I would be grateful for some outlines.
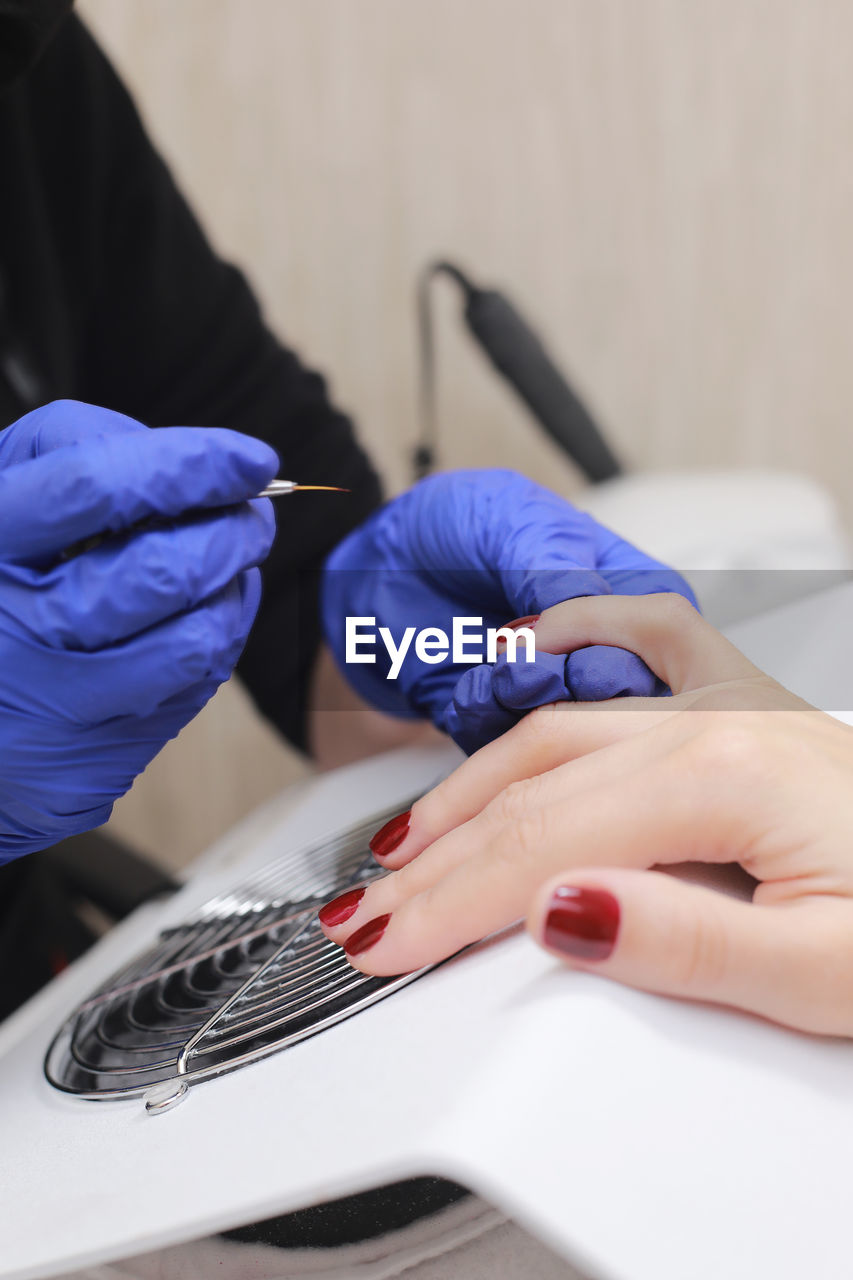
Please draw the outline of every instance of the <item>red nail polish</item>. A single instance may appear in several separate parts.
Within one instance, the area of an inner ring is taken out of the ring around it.
[[[409,810],[388,821],[374,836],[369,843],[370,850],[377,858],[384,858],[391,854],[402,842],[409,830],[411,815]]]
[[[602,960],[607,958],[614,949],[620,922],[620,910],[618,900],[609,891],[583,887],[560,886],[552,894],[546,918],[543,937],[546,946],[569,956],[584,960]]]
[[[354,914],[365,892],[365,887],[351,890],[339,896],[321,908],[318,913],[318,918],[324,926],[331,927],[343,924]]]
[[[356,931],[344,944],[344,948],[348,957],[361,954],[373,946],[381,939],[391,918],[390,914],[384,914],[370,921]]]
[[[515,630],[523,627],[534,628],[536,623],[539,621],[541,615],[528,615],[503,624],[503,628]]]
[[[526,627],[533,630],[541,615],[528,615],[503,624],[503,628],[514,631],[524,627]],[[507,646],[507,641],[502,637],[498,637],[496,644],[496,648],[501,650]]]

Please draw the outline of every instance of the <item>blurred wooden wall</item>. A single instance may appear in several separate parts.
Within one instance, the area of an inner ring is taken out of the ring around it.
[[[405,484],[417,402],[413,287],[419,267],[436,255],[449,255],[522,299],[629,461],[641,467],[768,465],[804,470],[826,484],[853,514],[853,363],[848,312],[853,286],[853,6],[840,0],[391,0],[83,0],[79,5],[133,87],[144,115],[220,248],[247,268],[279,333],[331,375],[337,399],[354,414],[392,489]],[[167,857],[185,857],[288,775],[293,764],[225,695],[157,765],[119,809],[118,825]],[[442,285],[439,308],[441,409],[444,465],[513,465],[570,493],[578,478],[534,433],[459,331],[451,289]]]

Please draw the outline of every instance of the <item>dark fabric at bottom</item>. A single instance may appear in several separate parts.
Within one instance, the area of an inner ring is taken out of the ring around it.
[[[443,1209],[467,1196],[470,1192],[456,1183],[435,1177],[420,1177],[324,1203],[296,1212],[224,1233],[224,1238],[251,1244],[263,1244],[283,1249],[333,1248],[357,1243],[396,1231]]]
[[[45,985],[69,963],[87,950],[95,940],[95,936],[78,918],[73,909],[66,887],[42,854],[33,854],[0,867],[0,1021],[7,1017]]]

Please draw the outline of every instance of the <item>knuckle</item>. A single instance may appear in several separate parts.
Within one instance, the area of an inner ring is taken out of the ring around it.
[[[565,704],[555,703],[547,703],[533,709],[525,715],[516,728],[522,749],[533,751],[540,749],[558,738],[564,722]]]
[[[746,723],[743,719],[727,716],[725,712],[712,713],[715,718],[712,722],[703,726],[682,748],[682,760],[688,767],[710,772],[715,776],[746,781],[757,772],[766,773],[767,752],[773,749],[772,739],[767,740],[758,725]]]
[[[538,808],[542,790],[541,779],[536,776],[514,781],[506,786],[487,807],[486,815],[489,820],[499,825],[521,821],[530,813]]]
[[[695,608],[686,598],[677,592],[660,592],[648,598],[661,620],[674,626],[682,626],[698,616]]]
[[[527,812],[519,819],[505,826],[491,844],[490,857],[492,864],[508,866],[515,872],[525,865],[535,865],[542,859],[543,851],[547,849],[548,832],[544,811],[539,808]]]
[[[382,886],[384,904],[397,904],[421,895],[430,888],[432,871],[431,860],[421,855],[393,871],[377,883]]]
[[[445,833],[454,829],[475,816],[476,812],[467,803],[464,788],[456,790],[456,776],[452,775],[434,789],[414,802],[410,812],[410,827],[427,846]],[[459,768],[460,775],[465,771],[466,761]]]
[[[547,846],[549,833],[545,813],[543,809],[535,809],[531,812],[527,812],[522,820],[515,824],[509,848],[516,862],[535,863],[541,858]]]
[[[648,611],[648,626],[650,635],[655,636],[659,642],[665,643],[675,636],[681,636],[693,626],[699,616],[695,609],[686,598],[675,592],[663,592],[645,597],[645,606]]]
[[[729,962],[730,949],[725,928],[717,911],[709,910],[693,924],[680,947],[674,948],[676,980],[685,990],[713,992],[724,984],[730,967]]]
[[[668,605],[674,616],[685,621],[693,621],[700,617],[696,607],[688,597],[677,591],[665,592],[663,597],[667,600]]]

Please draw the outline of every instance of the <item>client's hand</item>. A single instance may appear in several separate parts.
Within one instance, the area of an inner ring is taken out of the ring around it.
[[[400,719],[428,718],[469,754],[515,725],[532,707],[559,701],[604,701],[616,696],[661,694],[663,690],[640,658],[615,646],[577,648],[568,660],[544,653],[530,663],[462,661],[455,646],[442,650],[441,635],[450,637],[457,622],[496,628],[521,623],[551,605],[581,596],[642,595],[673,591],[693,600],[687,581],[558,496],[516,472],[480,468],[432,475],[377,511],[333,550],[325,566],[321,595],[325,637],[344,679],[367,705]],[[347,638],[352,621],[378,628],[384,639],[374,653],[351,654]],[[389,642],[401,656],[394,678]]]
[[[673,689],[673,699],[625,699],[605,704],[544,706],[476,755],[375,838],[374,853],[395,873],[323,910],[327,934],[343,943],[357,968],[376,975],[404,972],[441,959],[529,911],[529,928],[537,941],[575,966],[651,991],[733,1005],[804,1030],[853,1036],[853,730],[802,702],[761,672],[676,595],[641,598],[591,598],[567,602],[544,613],[536,631],[538,649],[566,651],[593,644],[612,644],[636,653]],[[687,861],[738,863],[759,882],[751,903],[647,869]]]

